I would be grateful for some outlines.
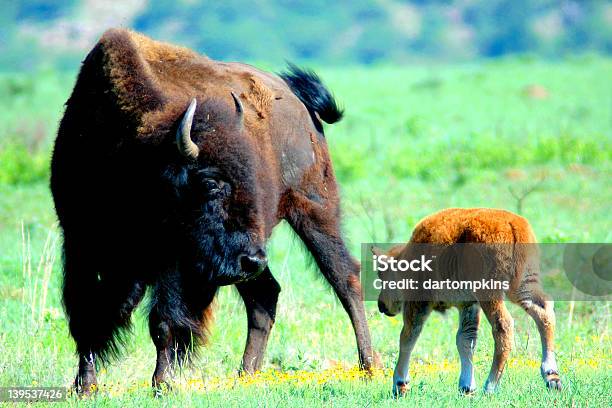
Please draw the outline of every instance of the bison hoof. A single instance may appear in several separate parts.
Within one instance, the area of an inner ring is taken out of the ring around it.
[[[562,388],[562,384],[559,376],[557,372],[553,371],[548,371],[550,372],[546,372],[544,377],[546,385],[549,390],[555,390],[560,391]]]
[[[96,393],[98,388],[96,379],[88,377],[89,376],[83,377],[77,376],[74,382],[73,387],[79,397],[88,397]]]
[[[257,373],[258,369],[257,371],[254,367],[248,366],[242,366],[238,371],[238,376],[241,377],[248,377],[253,376]]]
[[[372,360],[370,370],[381,370],[383,369],[382,358],[379,352],[374,351]]]
[[[154,378],[152,382],[153,393],[156,398],[162,397],[172,391],[172,387],[170,383],[167,381],[163,379],[158,379]]]

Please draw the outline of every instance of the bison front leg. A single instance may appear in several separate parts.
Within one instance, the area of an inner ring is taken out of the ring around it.
[[[79,395],[89,395],[94,392],[97,386],[97,381],[95,367],[95,359],[94,355],[91,351],[90,353],[84,353],[79,355],[79,363],[77,375],[75,379],[74,387]]]
[[[152,380],[152,386],[157,394],[162,392],[171,388],[169,378],[172,374],[173,354],[171,348],[172,339],[171,334],[170,327],[168,323],[160,319],[159,313],[154,312],[150,316],[150,334],[156,349],[156,365]]]
[[[242,361],[241,374],[252,374],[261,369],[263,358],[270,332],[275,320],[277,302],[281,287],[272,275],[268,267],[258,277],[253,280],[237,284],[236,286],[244,302],[247,311],[248,327],[248,332],[246,344]]]
[[[107,363],[120,352],[120,342],[117,341],[122,332],[130,326],[132,312],[138,305],[145,292],[145,286],[132,275],[130,265],[124,261],[116,262],[110,258],[98,263],[95,270],[92,266],[100,256],[83,243],[85,239],[75,234],[70,230],[64,229],[64,268],[63,301],[68,319],[70,332],[75,341],[79,360],[78,369],[74,384],[76,390],[79,395],[87,395],[95,391],[97,386],[96,371],[96,362]]]
[[[154,391],[155,396],[160,396],[164,393],[172,389],[172,385],[175,367],[180,365],[186,360],[189,349],[198,335],[195,327],[189,327],[188,320],[181,318],[179,310],[166,309],[158,305],[152,309],[149,319],[149,324],[150,334],[156,349],[156,364],[151,383]]]
[[[332,287],[350,318],[356,337],[360,367],[369,371],[375,363],[373,351],[362,298],[360,280],[360,265],[350,255],[342,238],[339,226],[339,210],[337,205],[331,200],[321,203],[312,200],[298,193],[293,193],[285,204],[287,210],[286,219],[304,243],[314,258],[320,270]]]
[[[156,395],[172,388],[172,377],[176,366],[190,361],[191,354],[197,346],[203,344],[212,317],[213,301],[218,287],[201,288],[193,283],[183,282],[182,278],[177,272],[168,272],[157,281],[154,291],[149,319],[150,334],[156,348],[157,358],[155,370],[151,381]]]
[[[512,347],[514,331],[513,324],[513,320],[506,308],[503,299],[489,302],[482,302],[481,306],[492,328],[492,333],[494,340],[494,356],[491,369],[487,380],[485,384],[485,392],[491,393],[495,391],[498,385],[504,369],[508,357]]]

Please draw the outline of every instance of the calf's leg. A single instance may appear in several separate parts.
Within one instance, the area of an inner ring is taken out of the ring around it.
[[[461,363],[461,371],[459,381],[459,391],[467,394],[475,392],[475,385],[473,361],[473,353],[475,349],[480,319],[480,306],[475,302],[474,304],[461,306],[459,309],[459,328],[456,335],[456,341]]]
[[[559,372],[555,356],[554,335],[555,325],[554,302],[546,299],[546,297],[535,292],[530,298],[518,302],[521,306],[533,319],[536,323],[541,339],[542,351],[541,374],[548,388],[558,390],[562,389],[562,384],[559,376]]]
[[[264,354],[270,332],[275,320],[277,302],[281,287],[271,274],[270,270],[267,267],[258,277],[253,280],[237,284],[236,286],[244,302],[247,311],[248,327],[248,332],[247,339],[242,361],[241,373],[248,374],[252,374],[261,369]]]
[[[555,356],[554,334],[555,324],[554,304],[542,290],[539,277],[540,271],[540,263],[537,246],[533,244],[517,245],[515,251],[517,270],[521,272],[520,279],[509,293],[509,297],[514,303],[518,304],[532,317],[536,324],[540,335],[542,350],[541,374],[549,389],[561,390],[562,386]]]
[[[403,315],[404,319],[404,325],[400,335],[400,352],[393,376],[393,395],[396,397],[406,394],[408,384],[410,380],[409,371],[409,363],[411,353],[422,330],[424,324],[431,311],[431,304],[427,302],[405,302]]]
[[[490,372],[485,384],[485,392],[494,392],[498,385],[504,369],[507,359],[512,348],[514,331],[513,330],[513,320],[506,308],[503,300],[493,300],[495,301],[482,302],[481,307],[492,327],[492,333],[494,340],[494,356]]]

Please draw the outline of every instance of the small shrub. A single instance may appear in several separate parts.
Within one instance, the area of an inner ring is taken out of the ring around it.
[[[49,171],[49,157],[47,153],[40,151],[32,153],[23,145],[15,143],[10,143],[0,148],[0,184],[24,184],[44,181],[48,179]]]

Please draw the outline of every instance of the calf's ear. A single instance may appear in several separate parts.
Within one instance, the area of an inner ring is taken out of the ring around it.
[[[384,255],[385,253],[383,250],[373,245],[370,248],[372,254],[377,256]]]

